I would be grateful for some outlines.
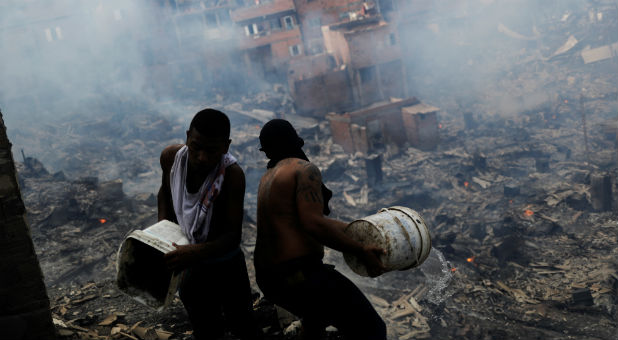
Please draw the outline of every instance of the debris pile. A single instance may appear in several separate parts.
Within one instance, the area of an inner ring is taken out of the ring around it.
[[[327,185],[336,193],[331,203],[332,217],[348,221],[375,213],[378,209],[399,204],[417,210],[427,221],[432,232],[434,265],[433,273],[425,264],[417,269],[386,274],[374,280],[354,276],[337,253],[327,252],[327,258],[362,287],[387,323],[392,339],[433,338],[514,338],[523,331],[538,337],[561,339],[567,335],[611,340],[616,330],[618,263],[615,245],[618,238],[618,222],[613,211],[594,211],[591,178],[610,178],[611,201],[616,203],[614,150],[605,150],[609,142],[604,134],[590,133],[590,149],[596,155],[589,164],[584,149],[578,105],[557,108],[561,119],[546,121],[540,119],[551,112],[528,112],[511,121],[498,117],[480,117],[473,128],[466,128],[460,116],[442,115],[441,143],[434,152],[388,145],[380,152],[381,166],[368,166],[377,155],[349,154],[331,140],[328,122],[299,117],[287,116],[299,128],[309,158],[320,167]],[[144,228],[156,222],[156,200],[153,193],[126,195],[120,180],[100,181],[95,177],[70,178],[50,173],[34,158],[28,158],[18,166],[33,237],[50,292],[57,325],[69,337],[147,338],[172,333],[170,339],[188,337],[189,328],[180,301],[175,301],[169,309],[158,315],[118,292],[114,286],[116,250],[129,231]],[[254,120],[233,128],[234,153],[238,155],[247,175],[246,212],[242,247],[246,255],[253,284],[252,254],[255,243],[255,218],[257,182],[267,163],[258,149],[259,122]],[[279,325],[274,307],[260,297],[255,285],[257,309],[270,339],[291,338],[290,324]],[[588,120],[594,128],[609,119],[602,109]],[[588,107],[605,106],[604,99],[589,100]],[[370,179],[370,174],[378,170],[384,175]],[[152,125],[152,135],[165,125]],[[165,140],[152,148],[160,151],[165,145]]]

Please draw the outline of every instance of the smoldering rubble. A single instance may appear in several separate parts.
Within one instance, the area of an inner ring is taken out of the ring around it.
[[[615,334],[618,279],[615,244],[618,236],[618,224],[615,218],[615,134],[605,133],[609,121],[606,98],[587,98],[585,105],[589,114],[588,148],[595,157],[586,156],[579,104],[550,106],[524,112],[518,119],[475,115],[464,122],[463,117],[441,113],[440,145],[434,151],[388,145],[378,155],[350,154],[333,142],[328,121],[289,115],[304,140],[308,157],[320,167],[327,185],[336,193],[331,203],[334,218],[349,221],[372,214],[383,207],[398,205],[414,208],[429,222],[434,250],[434,262],[412,270],[388,273],[374,280],[355,277],[336,253],[329,252],[326,258],[359,284],[387,322],[392,339],[432,338],[515,338],[524,331],[533,336],[558,339],[566,336],[609,339]],[[78,177],[49,172],[38,160],[25,154],[18,168],[32,233],[52,301],[54,318],[67,337],[139,337],[139,326],[181,339],[189,329],[178,300],[164,313],[157,315],[132,301],[114,288],[116,249],[131,230],[144,228],[156,222],[156,200],[153,191],[139,194],[125,194],[122,180],[103,181],[93,176]],[[252,254],[255,242],[255,218],[257,182],[267,162],[258,150],[259,121],[249,118],[232,129],[233,153],[237,155],[247,175],[246,212],[242,247],[246,255],[253,283]],[[261,298],[255,285],[256,306],[270,339],[291,338],[295,330],[294,318],[278,320],[274,307]],[[182,129],[180,122],[165,121],[147,126],[146,133],[155,136]],[[375,179],[375,169],[368,172],[367,159],[381,158],[380,178]],[[140,164],[156,164],[156,157],[134,157]],[[594,187],[608,179],[611,196]],[[138,148],[144,141],[127,139],[125,149]],[[150,148],[161,150],[166,142],[149,141]],[[160,175],[159,169],[152,165],[150,171]]]
[[[531,48],[516,51],[506,48],[494,51],[500,72],[496,83],[488,84],[477,97],[454,96],[425,74],[419,74],[418,91],[433,94],[420,99],[438,108],[439,142],[433,150],[423,150],[407,145],[386,144],[367,153],[350,153],[334,142],[329,120],[295,115],[289,94],[280,87],[253,97],[227,98],[213,104],[229,114],[233,122],[231,152],[238,158],[247,178],[242,248],[246,256],[255,297],[254,307],[268,339],[293,339],[299,323],[262,298],[255,283],[252,261],[256,230],[255,221],[257,183],[267,164],[256,139],[263,121],[278,116],[291,120],[304,139],[307,156],[320,167],[327,185],[335,194],[331,202],[332,216],[347,222],[399,204],[416,210],[426,219],[432,234],[433,252],[424,265],[411,270],[387,273],[373,280],[354,276],[337,253],[328,251],[326,258],[361,287],[388,325],[389,339],[514,339],[518,338],[577,339],[614,339],[617,331],[618,282],[616,169],[617,158],[616,88],[615,63],[610,36],[599,35],[596,25],[589,30],[585,14],[572,13],[540,24],[550,34]],[[46,124],[45,129],[19,130],[18,141],[34,135],[40,143],[22,152],[18,171],[33,238],[51,298],[54,321],[64,338],[181,339],[190,337],[190,328],[179,300],[158,315],[119,292],[114,285],[117,247],[131,230],[145,228],[156,221],[156,193],[160,179],[158,154],[167,144],[183,142],[187,121],[197,109],[186,106],[182,112],[123,99],[131,105],[106,106],[95,118],[78,114],[62,122]],[[529,37],[504,24],[497,29],[507,38],[527,41]],[[516,59],[515,65],[499,65],[502,60]],[[327,338],[338,339],[337,331],[331,328]],[[611,17],[601,23],[610,26]]]

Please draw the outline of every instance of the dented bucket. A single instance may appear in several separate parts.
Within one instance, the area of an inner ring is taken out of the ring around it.
[[[181,273],[173,273],[166,268],[163,258],[164,254],[175,249],[172,243],[183,245],[189,243],[178,224],[165,220],[163,220],[143,230],[135,230],[126,237],[119,249],[117,255],[117,285],[119,289],[136,300],[159,311],[163,310],[172,300],[175,294],[181,278]]]
[[[383,248],[387,253],[381,257],[382,262],[388,271],[410,269],[423,263],[428,256],[431,248],[431,237],[426,224],[421,216],[415,211],[409,208],[400,206],[396,206],[388,208],[383,208],[377,213],[352,222],[346,227],[345,232],[350,237],[364,245],[373,245]],[[356,273],[363,276],[368,276],[365,265],[354,255],[344,253],[344,259],[349,267]]]

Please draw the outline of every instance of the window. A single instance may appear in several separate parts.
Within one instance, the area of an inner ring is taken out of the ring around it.
[[[264,30],[262,24],[253,23],[255,24],[250,24],[246,26],[245,27],[245,34],[248,35],[246,36],[257,35]]]
[[[250,36],[254,34],[253,25],[248,25],[246,26],[245,27],[245,34],[248,36]]]
[[[296,56],[300,54],[301,53],[301,49],[300,45],[291,45],[293,46],[289,46],[289,51],[291,56]]]
[[[292,16],[284,16],[283,19],[285,24],[285,28],[288,30],[290,30],[294,28],[294,22]]]
[[[374,66],[368,66],[370,67],[361,68],[359,71],[361,83],[365,83],[373,81],[375,77],[375,73],[376,67]]]
[[[52,33],[50,28],[46,28],[45,31],[45,35],[48,42],[52,42],[53,40],[53,38]]]
[[[308,47],[308,52],[313,55],[322,53],[323,51],[323,47],[322,40],[320,39],[309,40],[308,44],[307,49]]]
[[[209,28],[215,28],[218,26],[217,23],[217,19],[215,14],[213,13],[207,13],[209,14],[205,14],[205,19],[206,27]]]
[[[59,40],[63,40],[63,36],[62,31],[60,27],[56,27],[55,30],[57,39]]]
[[[282,29],[282,26],[280,18],[274,18],[276,19],[271,19],[270,18],[269,23],[271,30],[277,31]]]
[[[390,33],[389,36],[389,45],[391,46],[396,45],[396,37],[394,33]]]
[[[63,36],[62,29],[59,27],[55,27],[54,29],[50,28],[46,28],[44,31],[45,36],[47,41],[51,42],[59,40],[63,40]]]
[[[321,18],[317,17],[318,18],[312,18],[308,20],[308,23],[310,27],[317,27],[321,26]]]

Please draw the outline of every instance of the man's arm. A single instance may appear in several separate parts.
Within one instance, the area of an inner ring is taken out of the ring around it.
[[[176,246],[177,249],[165,255],[166,263],[170,270],[184,269],[193,264],[198,262],[203,259],[216,258],[223,255],[232,250],[240,243],[242,230],[242,224],[244,213],[244,204],[245,178],[243,170],[236,164],[227,167],[224,180],[224,192],[215,201],[216,210],[213,212],[213,221],[223,225],[224,232],[215,240],[197,244]],[[222,214],[215,218],[214,213]]]
[[[175,156],[177,152],[183,145],[172,145],[167,147],[161,152],[160,163],[162,170],[162,182],[157,196],[158,214],[158,221],[165,219],[177,223],[177,219],[173,207],[170,186],[170,172],[173,165]]]
[[[363,259],[371,276],[376,276],[382,273],[385,269],[378,258],[379,254],[383,254],[384,250],[378,247],[369,245],[365,246],[347,236],[344,231],[348,224],[334,219],[329,218],[323,215],[323,200],[321,190],[322,179],[320,171],[314,164],[300,160],[297,165],[298,169],[296,176],[296,203],[301,225],[306,231],[323,244],[331,248],[342,252],[354,254]]]
[[[223,224],[223,228],[224,232],[215,240],[206,242],[202,256],[206,258],[211,257],[217,257],[223,255],[233,249],[241,243],[242,225],[244,213],[245,176],[243,171],[239,165],[233,164],[226,169],[224,184],[226,192],[216,204],[219,204],[221,209],[219,211],[222,215],[217,219],[217,223]]]

